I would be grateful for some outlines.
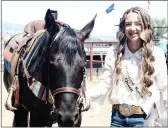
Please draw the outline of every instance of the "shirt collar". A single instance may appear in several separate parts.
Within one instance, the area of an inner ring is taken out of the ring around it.
[[[141,59],[142,53],[142,47],[137,51],[134,53],[131,52],[128,47],[127,42],[126,40],[124,47],[124,58],[128,59],[129,58],[132,56],[134,56],[139,59]]]

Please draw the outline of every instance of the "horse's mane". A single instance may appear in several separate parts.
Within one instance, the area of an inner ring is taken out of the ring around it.
[[[72,64],[74,59],[72,58],[75,58],[77,52],[81,58],[84,58],[85,53],[83,44],[82,43],[77,36],[75,32],[71,27],[67,26],[60,28],[60,32],[57,34],[56,35],[54,40],[53,43],[52,47],[51,52],[58,55],[58,56],[60,55],[66,59],[69,64]]]
[[[48,40],[50,40],[50,36],[48,32],[46,31],[38,38],[34,40],[38,42],[33,49],[30,55],[26,60],[27,60],[25,64],[26,64],[26,68],[27,68],[29,72],[32,77],[39,81],[41,81],[41,75],[43,72],[44,67],[48,66],[46,65],[48,52],[49,47],[51,42]]]

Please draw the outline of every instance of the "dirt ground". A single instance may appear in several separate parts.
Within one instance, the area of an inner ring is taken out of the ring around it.
[[[96,113],[92,107],[88,110],[90,111],[84,112],[82,114],[82,122],[81,126],[110,126],[110,121],[111,111],[110,113],[111,105],[107,102],[107,98],[102,109],[97,113]],[[2,79],[2,73],[4,72],[1,72],[1,79],[0,79],[2,86],[1,84],[1,89],[2,95],[1,93],[0,99],[2,99],[1,106],[2,108],[0,109],[1,111],[1,118],[0,123],[2,127],[7,126],[12,126],[13,114],[12,112],[5,109],[4,106],[5,101],[7,96],[7,92],[3,84]],[[87,78],[87,87],[88,89],[93,87],[97,85],[95,84],[98,83],[98,77],[94,77],[92,81],[89,80],[89,78]],[[57,124],[55,124],[52,126],[57,126]]]

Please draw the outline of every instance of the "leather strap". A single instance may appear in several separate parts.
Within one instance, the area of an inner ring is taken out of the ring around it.
[[[53,95],[58,95],[56,94],[68,92],[77,94],[79,96],[80,95],[80,91],[74,88],[70,87],[61,87],[63,88],[59,88],[53,91]]]
[[[13,82],[14,77],[16,73],[16,69],[17,67],[20,54],[22,51],[21,49],[19,52],[14,52],[12,56],[11,63],[11,71],[10,76],[11,74],[11,79]]]
[[[19,103],[20,99],[19,101],[20,94],[19,96],[20,92],[19,82],[18,79],[18,75],[16,75],[16,78],[17,82],[15,86],[16,86],[15,95],[15,105],[19,104]]]

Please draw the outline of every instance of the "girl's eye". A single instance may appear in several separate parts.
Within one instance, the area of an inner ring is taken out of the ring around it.
[[[131,23],[126,23],[125,26],[131,26]]]
[[[135,22],[133,23],[125,23],[125,26],[128,27],[132,25],[139,26],[141,26],[141,23],[139,22]]]
[[[136,26],[141,26],[141,23],[135,23]]]

